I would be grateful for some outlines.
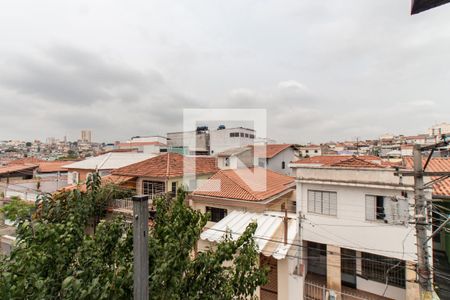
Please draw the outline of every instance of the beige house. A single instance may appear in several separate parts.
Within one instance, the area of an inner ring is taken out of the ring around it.
[[[190,190],[194,189],[198,181],[207,179],[218,171],[216,158],[205,156],[186,156],[176,153],[165,153],[131,165],[117,169],[112,172],[112,176],[120,176],[130,178],[127,182],[132,182],[137,194],[142,195],[148,195],[150,199],[157,195],[170,192],[175,194],[178,187],[185,185]]]
[[[210,179],[198,187],[189,197],[189,202],[192,207],[204,213],[209,212],[211,217],[198,243],[198,250],[213,248],[223,237],[226,232],[231,232],[233,238],[238,238],[251,222],[257,222],[258,226],[255,234],[255,238],[260,254],[260,263],[270,266],[269,283],[257,289],[257,295],[261,300],[274,299],[299,299],[300,293],[299,278],[296,274],[299,263],[297,253],[300,248],[295,246],[298,229],[298,223],[295,212],[295,185],[294,178],[262,168],[256,167],[251,169],[234,169],[222,170],[213,175]]]

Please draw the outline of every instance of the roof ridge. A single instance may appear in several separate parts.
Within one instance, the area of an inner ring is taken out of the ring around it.
[[[340,166],[341,164],[345,164],[347,162],[353,161],[358,160],[356,161],[362,162],[368,165],[379,167],[383,167],[380,165],[376,164],[364,159],[360,158],[356,156],[353,156],[347,159],[342,160],[338,162],[336,162],[332,164],[329,165],[332,166]]]
[[[229,176],[228,176],[224,170],[220,170],[219,173],[222,172],[225,176],[239,187],[239,188],[243,190],[253,198],[253,200],[258,200],[258,198],[253,192],[246,188],[240,185],[242,184],[239,183],[235,181],[237,180],[235,180]],[[235,170],[233,169],[228,170],[231,172],[233,172],[238,176],[239,176]],[[245,182],[244,183],[245,185]]]

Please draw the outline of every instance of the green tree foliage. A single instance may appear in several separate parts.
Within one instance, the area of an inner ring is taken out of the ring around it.
[[[0,213],[4,213],[5,217],[10,220],[15,221],[19,221],[31,218],[31,214],[33,210],[34,207],[35,206],[26,201],[21,200],[20,197],[14,196],[12,198],[11,196],[11,201],[0,208]]]
[[[88,180],[86,193],[76,190],[55,195],[45,195],[36,202],[36,211],[31,218],[23,218],[18,221],[17,244],[9,257],[3,257],[0,262],[0,299],[132,299],[133,281],[133,254],[132,227],[130,223],[118,217],[105,221],[107,203],[112,199],[126,196],[127,192],[113,185],[100,186],[100,177],[95,175]],[[224,241],[218,244],[216,248],[194,255],[195,246],[201,232],[207,221],[207,216],[186,206],[184,202],[185,194],[181,189],[175,199],[161,198],[156,200],[157,214],[149,233],[149,288],[151,299],[247,299],[251,297],[258,286],[266,282],[267,270],[259,267],[259,257],[253,237],[257,224],[251,224],[239,239],[232,239],[231,233],[225,234]],[[86,228],[90,225],[97,225],[94,234],[86,234]]]

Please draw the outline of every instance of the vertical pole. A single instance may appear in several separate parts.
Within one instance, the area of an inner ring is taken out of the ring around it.
[[[414,181],[415,203],[415,221],[417,244],[418,266],[417,272],[419,277],[420,291],[422,299],[431,299],[432,293],[431,275],[429,259],[429,255],[427,241],[427,210],[426,212],[427,204],[424,192],[424,183],[423,174],[422,155],[420,145],[414,145],[413,153],[414,157]]]
[[[133,204],[133,254],[134,258],[133,271],[133,295],[135,300],[148,300],[148,277],[149,273],[148,266],[148,220],[149,216],[148,207],[148,196],[132,196]]]

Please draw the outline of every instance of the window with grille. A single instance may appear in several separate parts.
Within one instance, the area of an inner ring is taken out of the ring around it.
[[[366,200],[366,220],[381,220],[381,221],[385,220],[385,197],[381,196],[370,195],[366,195],[365,202]]]
[[[367,279],[383,283],[387,282],[386,281],[386,277],[389,285],[396,286],[401,288],[405,288],[405,261],[378,255],[362,252],[362,276]]]
[[[308,212],[310,212],[324,215],[337,216],[337,194],[336,192],[308,190]]]
[[[144,180],[142,183],[142,194],[144,195],[148,195],[151,200],[154,196],[165,193],[165,184],[164,182],[160,182],[150,181]]]
[[[228,210],[214,207],[206,207],[206,212],[209,213],[210,213],[210,221],[214,222],[218,222],[227,216],[227,211]]]

